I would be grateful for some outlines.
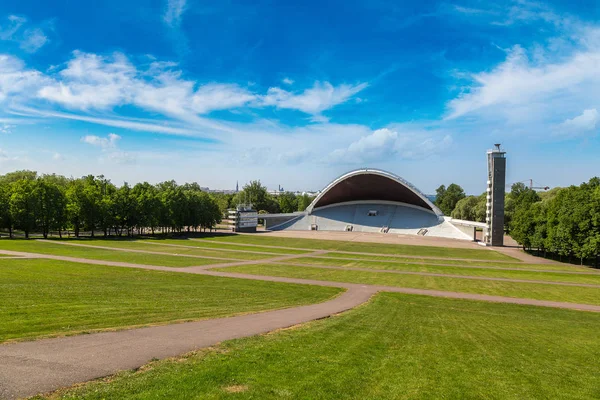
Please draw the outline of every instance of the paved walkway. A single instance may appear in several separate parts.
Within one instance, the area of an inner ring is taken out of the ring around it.
[[[483,301],[541,306],[596,312],[600,312],[600,306],[486,295],[373,285],[366,285],[303,279],[255,275],[209,270],[210,268],[281,261],[324,254],[324,250],[306,254],[278,255],[270,259],[244,261],[216,259],[230,262],[196,267],[176,268],[33,253],[0,250],[0,254],[6,254],[13,257],[42,258],[80,263],[179,272],[233,278],[338,287],[347,289],[345,293],[327,302],[312,305],[240,316],[161,326],[91,334],[0,345],[0,398],[11,399],[48,391],[112,374],[120,370],[136,368],[155,358],[164,358],[181,354],[196,349],[216,344],[220,341],[254,335],[328,316],[350,309],[365,302],[375,293],[381,291]],[[520,282],[525,280],[460,276],[469,279],[481,279]],[[445,274],[415,273],[419,275],[449,276]],[[164,254],[136,249],[139,253]],[[543,284],[558,284],[543,280]],[[348,269],[341,267],[327,267],[335,269]],[[591,286],[584,284],[573,284],[577,286]],[[392,272],[387,269],[378,272]],[[363,269],[370,272],[375,270]]]

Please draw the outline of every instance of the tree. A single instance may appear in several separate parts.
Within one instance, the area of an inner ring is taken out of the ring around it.
[[[266,187],[262,185],[259,180],[254,180],[244,186],[242,191],[241,191],[236,195],[235,199],[238,204],[243,203],[251,203],[256,210],[266,210],[268,207],[268,200],[269,196]]]
[[[39,177],[35,182],[35,193],[38,202],[37,225],[42,231],[44,238],[47,238],[50,231],[55,229],[59,231],[59,236],[62,236],[62,231],[67,223],[66,212],[66,198],[62,188],[57,184],[57,180],[50,176]]]
[[[285,213],[292,213],[298,210],[298,200],[295,194],[290,192],[286,192],[279,194],[278,199],[280,212]]]
[[[527,187],[522,183],[517,183],[512,185],[510,193],[506,196],[505,211],[505,227],[508,233],[510,233],[514,227],[512,220],[516,213],[521,212],[520,218],[524,218],[524,209],[528,209],[533,203],[540,201],[540,198],[536,191]]]
[[[79,237],[84,218],[83,215],[83,210],[85,202],[84,187],[83,179],[77,179],[70,182],[69,183],[66,190],[66,197],[67,219],[74,231],[75,236]]]
[[[11,191],[10,184],[0,179],[0,229],[6,229],[9,233],[9,237],[13,238],[13,222],[10,210],[10,205]]]
[[[26,179],[21,179],[11,184],[11,191],[12,191],[9,203],[10,212],[15,228],[23,230],[26,238],[29,238],[30,233],[36,229],[36,218],[39,207],[38,199],[36,195],[36,183],[34,180]]]
[[[129,185],[125,182],[124,185],[117,189],[112,196],[112,218],[114,225],[115,232],[120,236],[122,235],[124,230],[129,237],[133,234],[133,229],[136,225],[137,211],[137,205],[136,200]]]
[[[309,195],[305,193],[300,196],[299,195],[297,199],[298,203],[298,207],[297,210],[300,211],[305,211],[315,198],[310,196]]]
[[[477,207],[479,203],[479,197],[475,196],[467,196],[457,202],[455,207],[451,214],[452,218],[471,221],[478,221],[477,216]]]
[[[37,179],[37,172],[33,171],[25,170],[20,170],[18,171],[10,172],[0,177],[0,181],[10,184],[21,180],[29,180],[33,181],[33,180]]]
[[[466,197],[463,189],[458,185],[453,183],[446,188],[444,185],[442,185],[436,189],[436,199],[435,203],[445,215],[450,215],[454,209],[457,203],[462,199]]]

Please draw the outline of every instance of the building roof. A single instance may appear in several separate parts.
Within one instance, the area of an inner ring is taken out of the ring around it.
[[[389,201],[407,204],[428,210],[439,216],[444,215],[424,194],[411,184],[402,178],[386,171],[375,169],[359,169],[347,173],[339,177],[329,184],[314,200],[306,210],[309,214],[315,209],[335,204],[353,201]]]

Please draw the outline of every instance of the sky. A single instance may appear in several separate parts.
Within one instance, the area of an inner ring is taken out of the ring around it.
[[[117,184],[171,180],[193,182],[215,189],[231,189],[257,178],[270,189],[319,190],[342,173],[362,167],[381,168],[401,176],[428,194],[441,184],[458,183],[469,193],[478,194],[486,189],[486,151],[499,142],[507,153],[507,184],[532,178],[537,184],[551,187],[578,184],[600,173],[600,2],[594,0],[541,2],[468,0],[462,1],[291,1],[109,0],[98,2],[20,0],[0,2],[0,174],[22,168],[74,177],[103,174]]]

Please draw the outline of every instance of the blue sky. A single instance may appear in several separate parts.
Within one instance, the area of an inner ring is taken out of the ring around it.
[[[0,173],[24,168],[73,176],[102,173],[117,183],[174,179],[179,182],[194,181],[212,188],[230,188],[256,178],[272,189],[280,185],[289,190],[318,190],[346,170],[369,166],[396,172],[429,194],[440,184],[459,183],[470,193],[481,193],[485,187],[485,151],[495,143],[502,143],[509,156],[508,183],[532,178],[545,186],[577,184],[600,172],[600,5],[597,1],[559,2],[506,1],[409,2],[393,1],[220,1],[176,0],[79,2],[24,0],[0,3]]]

